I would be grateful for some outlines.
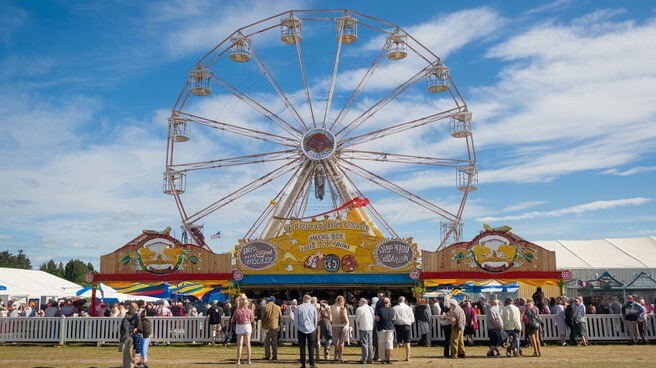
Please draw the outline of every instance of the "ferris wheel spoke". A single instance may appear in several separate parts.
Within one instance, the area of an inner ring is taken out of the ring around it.
[[[344,169],[357,175],[410,201],[450,221],[456,221],[457,217],[446,210],[403,188],[382,177],[371,172],[347,160],[340,159],[340,162],[345,165],[341,165]]]
[[[332,123],[329,129],[332,130],[335,126],[339,126],[350,110],[355,102],[359,97],[359,95],[363,92],[365,87],[382,60],[390,43],[389,37],[378,55],[361,80],[347,101],[335,120]]]
[[[294,106],[281,88],[276,81],[266,66],[262,61],[257,55],[251,45],[251,55],[258,65],[271,85],[276,91],[284,104],[288,109],[291,114],[300,126],[305,130],[309,129],[308,128],[304,121],[296,110]]]
[[[322,128],[326,127],[328,115],[331,107],[338,70],[339,66],[339,62],[341,54],[343,35],[343,28],[341,27],[338,35],[337,50],[335,55],[335,59],[333,65],[333,72],[331,78],[326,104],[324,115],[322,122]]]
[[[468,165],[473,165],[471,160],[450,159],[421,156],[398,154],[382,152],[355,150],[345,150],[340,150],[340,158],[354,160],[364,160],[382,162],[387,162],[409,164],[429,165],[433,166],[456,167]]]
[[[304,61],[301,50],[301,42],[295,42],[298,59],[299,63],[300,73],[303,81],[306,99],[306,103],[307,103],[310,115],[312,122],[312,126],[316,128],[317,124],[316,123],[310,90],[307,80],[307,76]]]
[[[184,222],[186,224],[192,224],[204,217],[212,213],[246,194],[247,194],[261,187],[265,184],[272,181],[289,172],[295,168],[294,164],[298,162],[298,159],[297,159],[283,165],[266,174],[231,193],[205,208],[187,218]]]
[[[368,203],[367,208],[368,212],[372,213],[376,219],[387,231],[389,235],[396,238],[400,238],[399,236],[389,224],[380,214],[375,208],[375,207],[372,203]],[[360,197],[365,197],[363,193],[349,176],[344,173],[344,177],[348,180],[350,184],[357,192]]]
[[[210,169],[233,166],[253,164],[268,162],[297,159],[299,155],[298,150],[290,149],[289,150],[279,151],[266,153],[225,158],[200,162],[179,164],[169,165],[170,169],[180,172],[185,172],[197,170]]]
[[[214,74],[212,79],[228,90],[232,94],[249,105],[255,110],[287,132],[288,133],[294,136],[299,136],[302,134],[300,130],[291,125],[283,119],[235,87],[223,79]]]
[[[436,122],[443,119],[448,118],[456,111],[458,111],[458,108],[454,108],[449,110],[417,119],[380,129],[344,139],[340,141],[340,146],[344,148],[367,142],[387,136]]]
[[[183,112],[179,112],[180,116],[188,119],[202,125],[240,135],[273,143],[279,144],[284,146],[298,148],[298,139],[291,137],[286,137],[263,131],[241,127],[236,125],[218,121],[205,118],[195,115]]]
[[[300,168],[292,178],[294,179],[294,183],[286,197],[281,203],[279,202],[274,212],[269,221],[263,230],[261,237],[265,239],[271,238],[277,236],[290,215],[296,201],[309,181],[312,177],[312,167],[314,163],[308,159],[299,164]]]
[[[345,137],[352,131],[357,128],[381,109],[388,103],[404,92],[413,85],[424,77],[429,67],[426,67],[414,75],[408,80],[393,90],[351,122],[335,134],[339,138]]]
[[[299,164],[296,170],[274,198],[270,202],[262,213],[254,223],[253,225],[245,235],[245,239],[251,239],[257,231],[264,222],[264,221],[268,219],[273,211],[277,208],[284,198],[288,190],[295,182],[300,172],[304,167],[305,165]]]

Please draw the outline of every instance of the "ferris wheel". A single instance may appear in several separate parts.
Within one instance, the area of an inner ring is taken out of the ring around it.
[[[478,177],[471,125],[472,115],[442,59],[399,26],[350,10],[295,10],[275,15],[235,30],[200,59],[190,73],[169,118],[166,166],[162,191],[173,196],[182,219],[182,226],[197,235],[196,225],[243,200],[254,213],[251,227],[242,239],[269,239],[280,235],[287,221],[333,216],[368,222],[372,235],[399,238],[388,218],[398,216],[398,211],[420,213],[430,221],[439,220],[441,228],[440,248],[449,240],[459,240],[464,207],[469,193],[478,188]],[[259,208],[246,199],[262,191]],[[191,241],[205,245],[200,236],[192,236]]]

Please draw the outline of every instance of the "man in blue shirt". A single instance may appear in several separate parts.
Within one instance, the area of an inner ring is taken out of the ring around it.
[[[294,324],[298,332],[298,340],[300,348],[300,352],[301,368],[306,368],[306,344],[308,349],[310,368],[315,368],[315,358],[314,354],[315,340],[315,333],[318,323],[318,315],[316,307],[311,304],[311,296],[307,294],[303,296],[303,303],[294,310]]]

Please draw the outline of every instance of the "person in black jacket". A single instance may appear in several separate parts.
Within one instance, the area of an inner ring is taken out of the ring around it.
[[[148,368],[147,362],[148,358],[148,348],[150,344],[150,337],[152,333],[152,325],[150,319],[147,318],[147,312],[144,308],[140,313],[141,323],[134,335],[134,340],[135,352],[139,354],[141,358],[141,363],[136,367],[143,368]]]
[[[222,332],[222,319],[224,312],[220,306],[217,300],[214,300],[211,306],[207,307],[206,314],[209,324],[209,329],[212,335],[211,340],[207,345],[212,345],[216,343],[217,340],[220,341],[220,336]]]
[[[575,312],[573,304],[572,299],[568,299],[564,296],[563,300],[566,304],[565,313],[565,321],[567,326],[570,330],[569,339],[569,345],[576,345],[576,329],[574,323],[574,312]]]
[[[123,368],[130,368],[134,366],[133,355],[133,335],[139,330],[141,323],[141,319],[138,313],[137,314],[138,307],[135,303],[131,303],[121,323],[120,332],[119,351],[123,353]]]

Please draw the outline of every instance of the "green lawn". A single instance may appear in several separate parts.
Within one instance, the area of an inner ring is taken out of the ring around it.
[[[542,348],[542,357],[520,357],[516,358],[496,357],[492,358],[484,356],[488,348],[484,346],[467,347],[467,359],[455,360],[441,358],[442,347],[412,347],[410,363],[402,361],[404,354],[403,349],[395,349],[392,365],[422,367],[462,367],[483,366],[487,368],[525,366],[555,367],[564,365],[602,368],[633,367],[652,367],[656,358],[656,349],[654,345],[604,345],[596,344],[589,347],[566,347],[551,345]],[[121,357],[116,344],[108,344],[100,347],[85,345],[67,345],[62,347],[49,345],[7,345],[0,347],[0,363],[5,367],[54,367],[121,367]],[[151,346],[149,356],[149,368],[214,367],[229,365],[236,365],[236,346],[214,346],[183,344]],[[253,346],[252,367],[273,368],[300,367],[298,346],[286,345],[279,347],[278,362],[263,361],[263,346]],[[360,346],[350,346],[345,349],[346,363],[335,363],[323,361],[316,362],[319,367],[353,367],[360,358]],[[242,359],[242,365],[246,362],[245,352]]]

